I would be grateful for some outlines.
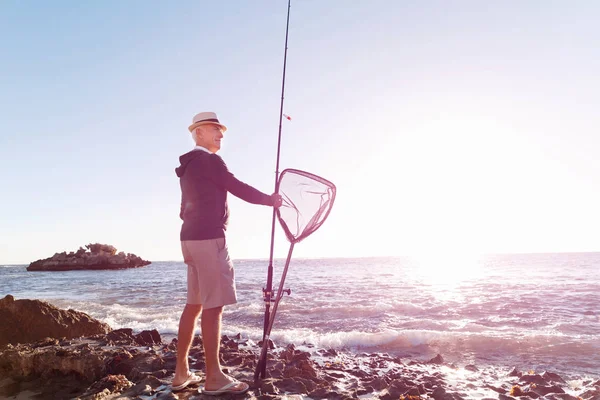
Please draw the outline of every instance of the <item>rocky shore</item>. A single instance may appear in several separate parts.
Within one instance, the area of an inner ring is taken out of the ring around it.
[[[143,267],[152,263],[132,253],[117,252],[115,246],[97,243],[85,245],[85,248],[81,247],[75,252],[67,252],[56,253],[51,257],[32,262],[27,268],[28,271],[55,271],[78,270],[92,270],[119,269]]]
[[[269,355],[266,379],[254,386],[253,376],[260,347],[257,343],[239,334],[233,337],[223,336],[221,356],[223,366],[227,373],[251,385],[250,391],[241,396],[223,396],[219,398],[274,399],[418,399],[455,400],[468,398],[505,400],[515,398],[529,399],[600,400],[600,379],[561,375],[548,371],[527,371],[471,365],[458,366],[446,363],[441,354],[430,360],[416,360],[379,353],[355,353],[315,348],[306,344],[273,345]],[[200,399],[215,398],[199,394],[196,386],[178,392],[172,392],[169,386],[174,373],[176,357],[176,338],[166,344],[156,330],[135,333],[130,329],[119,329],[78,338],[46,338],[30,344],[10,344],[0,347],[0,391],[0,398],[71,399]],[[196,337],[190,353],[190,368],[201,375],[204,367],[202,340]]]

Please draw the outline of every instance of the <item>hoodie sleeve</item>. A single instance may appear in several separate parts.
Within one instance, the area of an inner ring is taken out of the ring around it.
[[[258,204],[271,206],[274,205],[270,196],[239,180],[229,171],[225,163],[220,156],[213,154],[213,162],[215,183],[223,188],[235,196],[247,202],[254,204]]]

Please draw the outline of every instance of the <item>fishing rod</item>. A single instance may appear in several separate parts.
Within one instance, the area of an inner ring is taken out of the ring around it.
[[[280,301],[285,293],[290,294],[290,289],[283,289],[295,244],[300,242],[317,230],[327,218],[331,210],[336,194],[336,188],[333,183],[317,175],[304,171],[289,168],[279,173],[279,166],[285,85],[290,9],[290,0],[288,4],[282,85],[279,124],[275,185],[275,193],[279,193],[283,199],[280,208],[273,208],[273,214],[271,236],[271,244],[266,287],[263,291],[265,310],[262,346],[254,377],[254,384],[258,387],[258,380],[266,378],[266,366],[271,332]],[[290,245],[277,292],[272,290],[275,224],[277,218]],[[271,311],[271,302],[273,306]]]
[[[271,303],[274,297],[272,288],[275,233],[277,209],[273,208],[271,232],[270,251],[269,262],[268,267],[266,288],[263,288],[263,297],[265,304],[265,309],[263,333],[263,342],[268,341],[269,327],[271,318],[270,311]],[[289,24],[291,0],[288,0],[287,20],[286,25],[285,43],[281,92],[280,108],[276,162],[275,181],[275,193],[279,193],[279,171],[281,143],[282,127],[286,72],[288,41]],[[261,379],[264,379],[266,372],[266,361],[256,369],[255,380],[256,382],[259,373]]]

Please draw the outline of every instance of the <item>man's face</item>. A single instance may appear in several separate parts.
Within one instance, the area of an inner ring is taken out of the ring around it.
[[[221,126],[209,124],[201,127],[200,137],[201,139],[202,145],[210,151],[216,153],[221,147],[221,141],[223,137],[223,133],[220,127]]]

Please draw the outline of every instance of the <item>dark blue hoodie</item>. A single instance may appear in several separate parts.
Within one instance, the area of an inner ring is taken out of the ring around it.
[[[227,200],[227,191],[249,203],[273,206],[271,197],[240,181],[230,172],[220,156],[200,150],[194,150],[182,155],[179,159],[181,164],[175,171],[180,180],[182,196],[180,216],[183,221],[179,240],[203,240],[224,237],[227,226],[229,215]]]

